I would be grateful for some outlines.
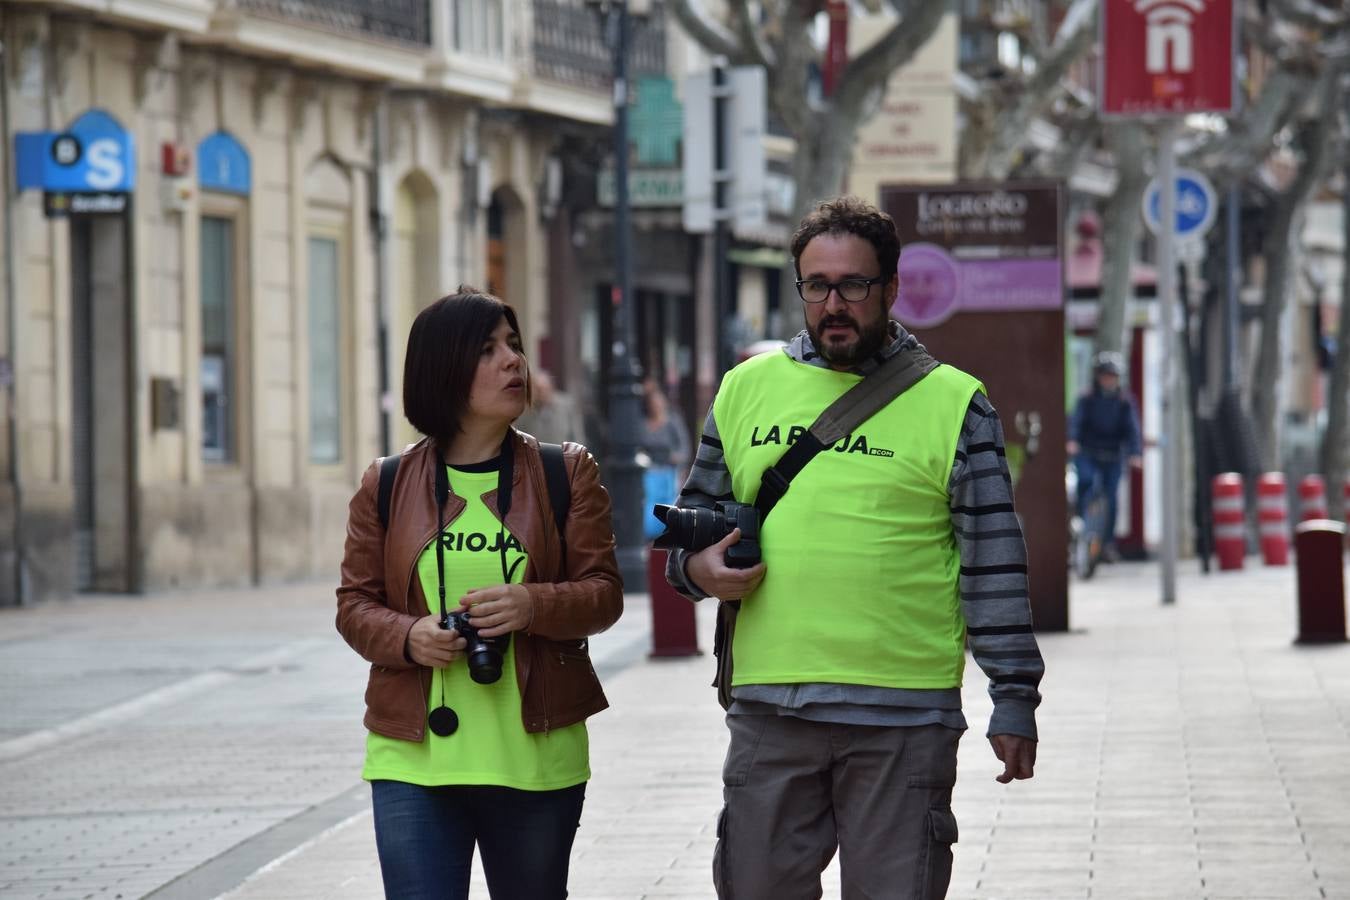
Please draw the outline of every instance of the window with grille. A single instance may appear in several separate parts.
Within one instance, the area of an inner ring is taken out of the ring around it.
[[[235,273],[235,223],[230,217],[202,216],[200,235],[201,252],[200,269],[201,337],[200,378],[202,413],[202,458],[214,462],[229,462],[235,460],[236,440],[232,398],[232,387],[236,364],[234,313],[236,306]]]

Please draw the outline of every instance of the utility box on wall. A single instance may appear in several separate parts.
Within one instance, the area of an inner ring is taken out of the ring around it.
[[[177,430],[180,426],[181,392],[174,380],[166,377],[156,376],[151,378],[150,386],[151,410],[151,430]]]

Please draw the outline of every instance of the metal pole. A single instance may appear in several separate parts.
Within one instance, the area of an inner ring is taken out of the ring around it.
[[[605,475],[613,500],[613,516],[619,572],[630,591],[646,584],[644,530],[642,526],[643,486],[642,469],[637,460],[642,435],[641,370],[636,354],[634,327],[630,244],[631,232],[628,184],[628,110],[627,51],[629,24],[627,0],[617,0],[610,6],[616,28],[613,89],[615,176],[615,250],[616,284],[613,290],[614,318],[614,341],[611,361],[609,410],[610,458]]]
[[[22,489],[20,474],[17,404],[17,333],[19,318],[16,305],[18,296],[16,266],[18,258],[14,230],[14,204],[16,200],[11,166],[6,166],[3,178],[3,209],[6,261],[5,266],[5,282],[7,313],[6,357],[9,368],[8,378],[5,384],[10,487],[14,498],[12,527],[14,578],[11,597],[12,605],[22,605],[27,601],[26,592]],[[9,62],[5,45],[0,41],[0,140],[9,141],[11,132],[7,77]],[[0,607],[7,604],[0,594]]]
[[[731,368],[729,336],[727,330],[731,292],[728,252],[730,247],[728,190],[729,178],[728,128],[726,118],[728,101],[726,62],[719,60],[714,63],[712,71],[713,124],[714,142],[714,193],[713,212],[714,220],[713,261],[714,303],[716,322],[715,351],[719,376]]]
[[[369,216],[374,247],[375,281],[375,312],[377,367],[377,387],[380,454],[391,454],[391,411],[394,399],[390,396],[389,308],[391,301],[389,286],[389,219],[386,208],[389,198],[385,190],[388,111],[388,96],[382,93],[372,111],[373,159]]]
[[[1239,322],[1239,294],[1241,274],[1240,249],[1240,208],[1242,200],[1240,183],[1235,179],[1228,191],[1226,218],[1226,287],[1223,318],[1223,335],[1222,378],[1223,391],[1227,392],[1237,387],[1237,350]]]
[[[1162,348],[1161,373],[1162,422],[1160,440],[1163,459],[1163,477],[1162,494],[1163,512],[1161,600],[1163,604],[1175,604],[1180,487],[1180,430],[1178,426],[1177,381],[1175,360],[1177,315],[1176,292],[1176,272],[1174,252],[1176,219],[1175,141],[1179,125],[1178,119],[1165,120],[1160,132],[1157,175],[1160,186],[1160,212],[1161,228],[1158,237],[1157,280]]]

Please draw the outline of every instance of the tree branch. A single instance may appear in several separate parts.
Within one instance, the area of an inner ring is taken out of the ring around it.
[[[1063,78],[1068,69],[1091,47],[1096,37],[1098,0],[1076,0],[1067,12],[1056,35],[1050,55],[1041,61],[1028,86],[1033,93],[1047,92]]]
[[[768,70],[773,70],[775,63],[773,51],[762,38],[751,13],[749,0],[729,0],[741,44],[748,52],[753,61]]]
[[[724,56],[733,62],[740,63],[747,61],[749,55],[737,40],[735,34],[713,18],[694,6],[695,0],[669,0],[669,7],[686,33],[710,54]]]
[[[1009,106],[1004,106],[999,113],[985,160],[986,173],[997,178],[1006,177],[1033,121],[1047,109],[1059,94],[1059,86],[1068,70],[1092,45],[1096,35],[1095,23],[1098,5],[1097,0],[1076,0],[1067,13],[1056,38],[1049,57],[1040,65],[1030,79],[1015,92],[1015,101]]]
[[[929,0],[925,2],[906,3],[901,0],[891,0],[892,5],[904,18],[890,29],[885,36],[847,64],[832,99],[831,119],[835,121],[856,119],[868,94],[879,87],[884,90],[890,74],[913,58],[915,54],[932,36],[944,16],[951,9],[951,0]]]
[[[1268,153],[1275,135],[1283,129],[1297,110],[1298,103],[1312,87],[1313,81],[1282,66],[1276,68],[1264,82],[1260,94],[1238,117],[1230,120],[1228,133],[1206,141],[1184,155],[1184,162],[1215,173],[1221,171],[1230,177],[1244,174],[1256,166]]]
[[[1344,27],[1347,23],[1347,18],[1344,13],[1337,14],[1329,8],[1308,0],[1270,0],[1273,11],[1282,18],[1294,24],[1304,27],[1318,29]]]

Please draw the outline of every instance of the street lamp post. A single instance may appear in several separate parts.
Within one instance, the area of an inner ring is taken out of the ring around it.
[[[645,546],[643,522],[643,469],[637,460],[642,436],[641,367],[637,357],[633,313],[630,209],[628,175],[628,95],[627,56],[629,36],[629,0],[586,0],[603,14],[613,42],[613,126],[615,193],[614,234],[615,283],[612,289],[614,339],[609,370],[609,442],[605,478],[612,498],[618,562],[621,575],[629,590],[646,583]]]

